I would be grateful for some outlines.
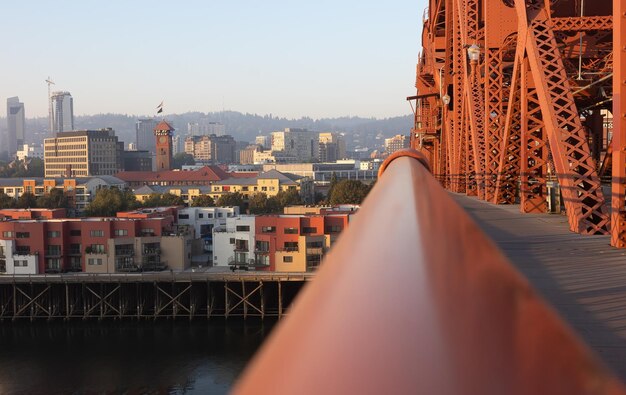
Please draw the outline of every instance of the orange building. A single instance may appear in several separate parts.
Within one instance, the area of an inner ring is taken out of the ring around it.
[[[303,272],[316,270],[324,255],[334,243],[341,232],[348,226],[349,214],[335,214],[331,215],[294,215],[257,216],[255,224],[255,247],[254,251],[256,266],[264,270],[283,272]]]

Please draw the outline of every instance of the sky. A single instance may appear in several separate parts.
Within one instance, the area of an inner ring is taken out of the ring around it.
[[[47,116],[47,76],[56,82],[52,89],[69,91],[73,95],[75,115],[106,113],[151,115],[163,100],[165,113],[206,112],[229,110],[294,118],[305,116],[316,118],[345,116],[388,117],[412,113],[406,97],[414,94],[415,66],[420,46],[422,18],[428,0],[316,0],[312,1],[286,0],[175,1],[111,0],[26,0],[1,2],[0,45],[0,100],[17,95],[25,104],[27,117]]]

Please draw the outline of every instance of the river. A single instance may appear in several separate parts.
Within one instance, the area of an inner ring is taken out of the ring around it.
[[[0,394],[104,393],[205,394],[226,394],[251,357],[269,333],[275,322],[269,321],[217,320],[181,321],[70,321],[0,323]]]

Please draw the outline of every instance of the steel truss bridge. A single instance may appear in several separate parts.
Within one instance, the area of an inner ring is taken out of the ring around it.
[[[422,50],[417,66],[417,95],[410,97],[415,109],[415,125],[411,135],[412,146],[428,157],[435,175],[447,190],[466,194],[498,205],[519,202],[524,213],[542,213],[548,210],[548,182],[558,180],[571,231],[583,234],[612,234],[612,245],[626,248],[626,212],[625,208],[626,166],[626,143],[622,126],[626,107],[619,99],[619,93],[626,80],[623,47],[612,37],[624,36],[622,18],[614,19],[613,1],[564,0],[430,0],[423,23]],[[612,208],[602,190],[601,179],[612,176]]]

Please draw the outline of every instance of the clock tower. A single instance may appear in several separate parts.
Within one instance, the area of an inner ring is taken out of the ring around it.
[[[174,130],[170,124],[166,121],[162,121],[154,128],[154,133],[156,141],[156,171],[171,170],[172,154],[172,133]]]

